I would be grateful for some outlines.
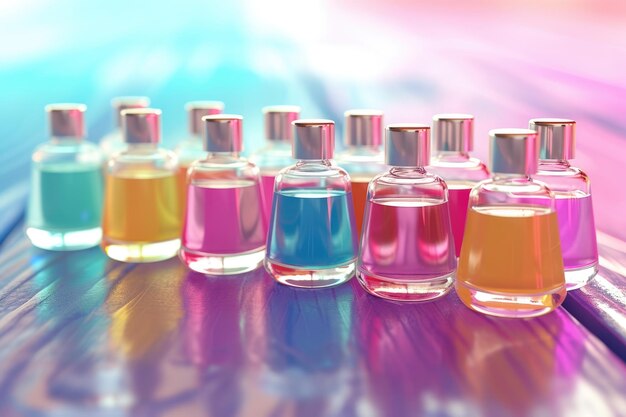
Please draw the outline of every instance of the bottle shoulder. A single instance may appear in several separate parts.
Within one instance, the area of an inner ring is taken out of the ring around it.
[[[208,181],[213,179],[217,180],[250,179],[254,179],[258,178],[259,170],[255,164],[246,158],[240,157],[216,155],[210,155],[205,159],[197,160],[190,165],[188,172],[188,177],[193,181]]]
[[[409,170],[403,169],[404,170],[391,169],[390,171],[376,176],[370,183],[368,190],[369,198],[374,200],[379,199],[423,199],[432,200],[438,202],[445,202],[448,198],[448,188],[446,183],[442,178],[435,174],[430,173],[422,169]]]
[[[128,148],[112,155],[107,164],[107,172],[111,174],[131,175],[152,171],[164,173],[175,171],[178,169],[178,158],[174,152],[163,148],[145,147],[139,147],[130,149]]]
[[[527,178],[519,178],[506,180],[490,179],[483,181],[473,188],[470,194],[470,205],[474,207],[479,206],[500,206],[504,205],[513,206],[536,206],[554,208],[554,195],[547,185],[542,182]]]
[[[287,143],[278,142],[280,143],[271,143],[260,149],[252,153],[248,158],[258,166],[261,172],[267,172],[275,175],[282,169],[296,163],[292,156],[291,145]]]
[[[77,141],[57,142],[47,142],[40,145],[36,148],[32,155],[32,160],[34,164],[44,164],[48,165],[59,164],[75,164],[100,165],[104,159],[98,146],[92,143],[85,141],[75,142]]]
[[[351,180],[347,171],[330,161],[298,161],[296,164],[288,166],[280,171],[276,177],[275,182],[277,191],[288,189],[297,188],[320,188],[336,190],[351,191]]]
[[[474,186],[476,183],[490,178],[490,173],[486,165],[480,159],[471,157],[464,158],[438,157],[433,157],[430,165],[426,167],[427,171],[434,173],[440,176],[449,183],[467,183]]]
[[[590,179],[586,173],[577,167],[567,166],[560,166],[553,164],[540,164],[538,171],[533,178],[544,183],[554,192],[558,194],[590,194],[591,190],[591,184]]]

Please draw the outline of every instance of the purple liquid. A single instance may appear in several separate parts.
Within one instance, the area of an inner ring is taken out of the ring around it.
[[[359,270],[369,273],[397,280],[413,281],[440,277],[454,271],[456,267],[456,259],[450,225],[448,203],[434,203],[421,199],[382,199],[369,202],[363,232]]]
[[[265,221],[269,224],[269,218],[271,214],[272,210],[273,200],[275,175],[269,174],[261,174],[261,181],[264,198],[264,211]]]
[[[455,245],[455,253],[458,258],[460,254],[466,222],[469,196],[472,188],[453,188],[450,185],[449,192],[449,204],[451,224]]]
[[[598,257],[596,237],[591,196],[589,195],[579,198],[556,198],[556,208],[558,219],[562,252],[565,269],[576,269],[592,265],[598,261]]]
[[[251,251],[264,246],[266,237],[266,224],[262,214],[262,199],[259,185],[251,181],[235,181],[212,188],[195,185],[188,186],[188,199],[182,241],[184,248],[190,251],[212,254],[233,254]]]

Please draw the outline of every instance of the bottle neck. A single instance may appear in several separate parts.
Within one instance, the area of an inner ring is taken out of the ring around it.
[[[410,178],[421,177],[428,175],[428,174],[425,168],[421,166],[417,167],[392,167],[389,172],[393,175],[399,177],[406,177]]]
[[[502,183],[515,182],[533,182],[531,176],[524,174],[502,173],[493,173],[493,178],[492,176],[494,182]]]
[[[240,156],[240,152],[210,152],[210,150],[207,154],[207,160],[218,158],[223,159],[227,158],[238,159]]]
[[[330,160],[328,159],[311,160],[307,159],[306,160],[302,159],[298,159],[296,165],[299,166],[314,165],[318,165],[331,166],[332,164]]]
[[[568,160],[562,159],[542,159],[539,161],[539,165],[542,170],[568,170],[571,166]]]
[[[450,162],[465,162],[471,158],[469,152],[463,151],[442,151],[436,150],[434,158],[439,161]]]

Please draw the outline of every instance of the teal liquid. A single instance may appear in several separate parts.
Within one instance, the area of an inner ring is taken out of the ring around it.
[[[67,166],[39,167],[33,167],[30,201],[28,215],[28,227],[54,232],[63,232],[84,230],[100,227],[101,222],[103,195],[103,186],[102,169],[100,165],[83,167],[74,164]]]
[[[294,266],[300,268],[332,268],[353,262],[357,254],[357,241],[355,231],[352,194],[343,191],[313,190],[286,190],[275,193],[268,239],[268,258],[272,261],[288,266]]]

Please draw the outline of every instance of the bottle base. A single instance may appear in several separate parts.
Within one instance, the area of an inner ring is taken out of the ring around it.
[[[145,263],[156,262],[172,258],[176,255],[180,246],[180,238],[158,242],[125,242],[117,241],[105,238],[102,243],[102,247],[106,254],[112,259],[123,262],[136,263]]]
[[[443,296],[449,292],[454,282],[455,271],[443,276],[416,281],[400,280],[380,276],[359,268],[356,273],[357,278],[364,289],[369,293],[375,296],[390,300],[414,302],[433,300]]]
[[[536,294],[515,294],[486,291],[478,289],[471,285],[457,280],[455,288],[459,297],[464,304],[471,309],[484,314],[498,317],[517,318],[527,318],[540,316],[548,313],[554,310],[561,305],[566,295],[565,285],[556,289],[542,293]]]
[[[243,253],[223,255],[202,253],[191,251],[183,247],[179,252],[180,259],[192,270],[201,273],[211,275],[232,275],[239,274],[255,270],[262,265],[265,254],[265,245],[255,250]]]
[[[68,251],[85,249],[97,246],[101,242],[102,236],[102,231],[101,227],[83,230],[60,232],[55,232],[31,227],[27,227],[26,232],[27,236],[33,245],[41,249],[57,251]]]
[[[355,260],[343,265],[330,268],[321,269],[302,268],[278,263],[265,257],[265,267],[268,273],[276,279],[279,283],[293,287],[302,288],[324,288],[339,285],[351,279],[354,274],[355,268]]]
[[[598,272],[598,266],[597,262],[592,264],[581,268],[575,269],[566,269],[565,272],[566,289],[569,291],[581,288],[590,282],[595,276]]]

